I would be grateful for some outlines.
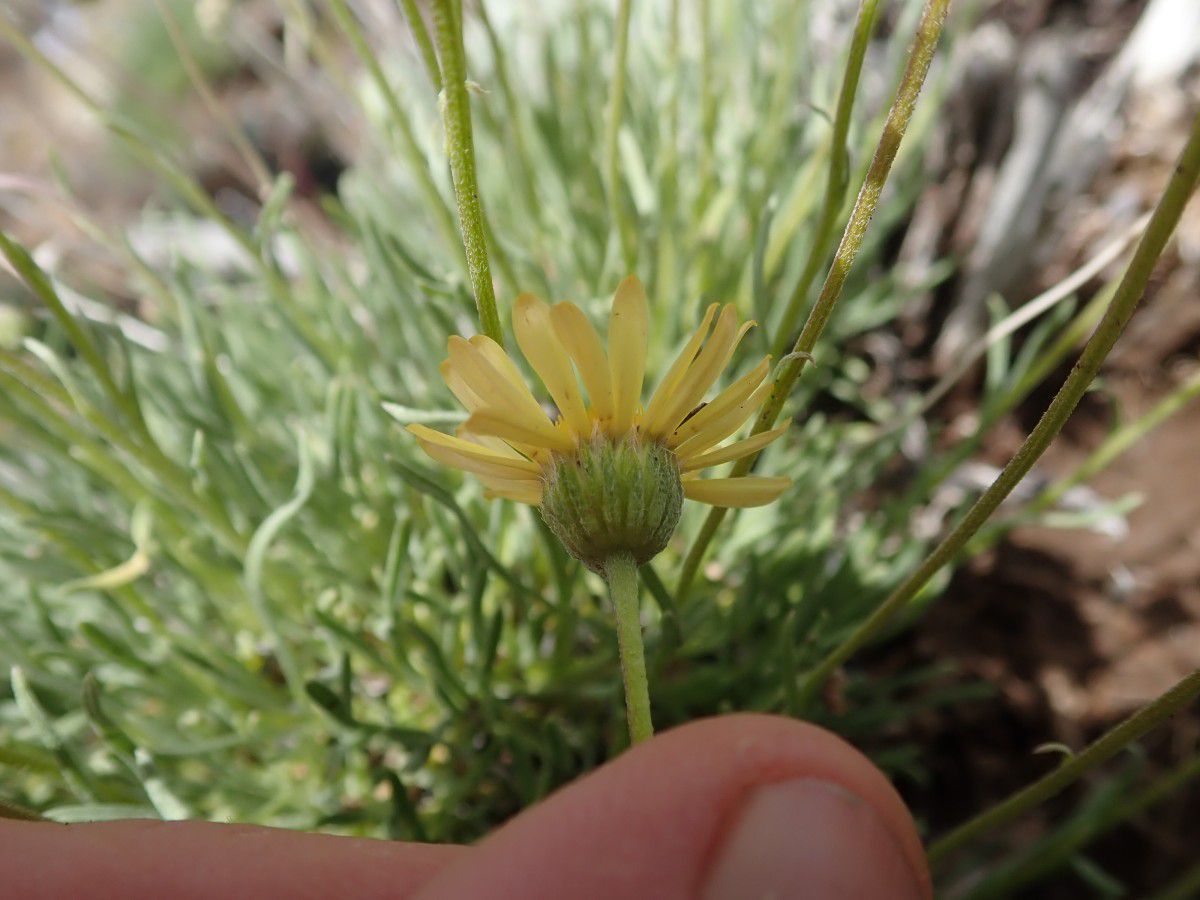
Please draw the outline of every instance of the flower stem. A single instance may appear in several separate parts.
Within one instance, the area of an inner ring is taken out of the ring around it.
[[[650,738],[653,733],[643,639],[639,617],[637,568],[631,555],[619,554],[606,561],[605,572],[616,617],[618,640],[629,730],[632,745]]]
[[[1171,716],[1193,702],[1200,694],[1200,670],[1195,670],[1158,698],[1114,727],[1079,754],[1069,757],[1054,770],[991,808],[960,826],[931,845],[927,855],[932,866],[978,836],[1009,822],[1055,795],[1084,774],[1107,760]]]
[[[469,101],[466,86],[466,69],[462,39],[461,21],[451,0],[434,0],[433,17],[435,37],[440,55],[442,83],[442,108],[447,150],[472,288],[482,331],[503,346],[503,338],[488,257],[486,233],[476,177],[475,156]]]

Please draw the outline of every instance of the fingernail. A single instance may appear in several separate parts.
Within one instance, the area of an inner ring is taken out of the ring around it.
[[[748,796],[716,854],[702,894],[708,900],[785,900],[789,898],[853,898],[857,900],[920,900],[925,893],[899,845],[875,810],[859,797],[834,783],[813,779],[800,779],[759,787]]]

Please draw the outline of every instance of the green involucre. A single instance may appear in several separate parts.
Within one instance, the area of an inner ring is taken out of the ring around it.
[[[665,548],[679,521],[683,497],[679,470],[673,453],[661,444],[628,438],[617,441],[598,436],[571,457],[557,458],[544,484],[541,508],[544,520],[568,551],[592,570],[602,574],[608,558],[628,553],[639,567]]]

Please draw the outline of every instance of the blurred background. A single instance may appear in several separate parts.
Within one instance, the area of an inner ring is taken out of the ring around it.
[[[1092,391],[1017,494],[1026,498],[1073,471],[1118,430],[1172,399],[1155,426],[1093,477],[1064,491],[1047,515],[1015,527],[955,570],[942,595],[915,627],[871,649],[857,664],[872,677],[931,668],[992,687],[967,702],[931,704],[881,728],[878,740],[920,747],[920,775],[897,778],[903,793],[933,831],[955,824],[1045,771],[1054,743],[1077,748],[1200,665],[1200,381],[1200,205],[1192,202],[1142,305]],[[884,472],[881,491],[910,485],[921,459],[978,432],[987,361],[956,378],[960,364],[1005,313],[1048,291],[1088,295],[1115,275],[1162,187],[1200,103],[1200,3],[1182,0],[963,0],[955,38],[933,70],[941,108],[919,147],[902,209],[880,253],[915,291],[892,321],[852,337],[857,354],[872,365],[858,387],[865,402],[918,397],[948,379],[932,401],[941,429],[908,428],[901,457]],[[107,107],[169,145],[219,209],[237,222],[258,216],[260,176],[292,175],[294,213],[336,243],[338,227],[324,203],[349,169],[375,165],[379,149],[369,113],[346,99],[363,70],[351,44],[335,35],[316,53],[282,25],[291,5],[283,0],[90,0],[5,0],[4,14],[54,63]],[[114,321],[135,345],[159,342],[154,310],[63,204],[62,183],[100,231],[126,234],[137,255],[154,266],[180,257],[235,271],[242,265],[239,248],[213,223],[187,215],[66,86],[0,39],[0,225],[73,286],[74,312],[97,321]],[[1143,896],[1196,859],[1200,789],[1193,781],[1147,812],[1128,816],[1052,879],[1024,889],[1030,897]],[[991,427],[928,496],[909,526],[920,536],[937,536],[949,514],[990,482],[1036,421],[1069,367],[1069,358]],[[1162,772],[1200,742],[1200,712],[1192,711],[1151,735],[1137,771]],[[377,46],[413,61],[418,51],[391,1],[363,0],[351,4]],[[40,315],[17,279],[0,270],[0,343],[13,343]],[[1031,844],[1069,811],[1099,800],[1088,789],[1121,790],[1120,782],[1098,781],[1073,791],[1022,823],[1013,845]],[[813,23],[841,47],[856,3],[813,0]],[[892,82],[868,60],[863,80],[869,106],[879,107]],[[500,31],[521,21],[523,4],[491,2],[488,10]],[[227,137],[230,122],[252,142],[254,154],[240,153]],[[843,406],[835,391],[816,401],[823,414],[836,417]],[[486,106],[501,88],[483,83],[475,101]],[[796,96],[789,114],[808,115],[814,101]],[[400,91],[430,91],[412,77]],[[304,19],[320,21],[320,3]]]

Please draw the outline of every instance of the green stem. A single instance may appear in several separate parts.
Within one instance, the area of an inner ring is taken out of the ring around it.
[[[1079,754],[1066,759],[1053,771],[1010,796],[1005,800],[965,823],[931,845],[928,852],[929,863],[933,866],[964,845],[981,835],[1009,822],[1057,794],[1081,776],[1107,760],[1165,720],[1193,702],[1200,694],[1200,670],[1195,670],[1158,698],[1114,727]]]
[[[618,240],[627,266],[632,268],[633,235],[627,224],[622,205],[619,178],[619,134],[624,104],[626,65],[631,7],[631,0],[619,0],[615,26],[615,44],[607,113],[605,140],[605,178],[612,229]]]
[[[781,317],[771,354],[777,358],[785,352],[790,342],[811,285],[832,241],[836,218],[843,205],[848,177],[849,159],[847,139],[851,115],[867,46],[877,17],[879,0],[862,0],[855,26],[840,90],[830,140],[830,159],[824,197],[805,266]]]
[[[1112,463],[1149,433],[1200,395],[1200,371],[1197,371],[1141,417],[1127,424],[1112,434],[1067,477],[1049,487],[1029,504],[1023,512],[1027,515],[1043,511],[1051,507],[1070,489],[1089,480]]]
[[[1198,371],[1145,414],[1114,432],[1076,468],[1067,476],[1051,485],[1022,508],[1016,515],[1000,521],[993,522],[976,534],[963,551],[963,556],[972,557],[992,546],[1015,526],[1029,521],[1054,506],[1071,489],[1090,480],[1135,445],[1148,434],[1200,395],[1200,371]]]
[[[643,639],[639,615],[637,575],[637,568],[631,555],[619,554],[609,559],[605,566],[605,574],[615,612],[628,724],[632,744],[637,744],[651,737],[653,733]]]
[[[769,430],[774,424],[839,299],[846,279],[859,251],[912,114],[941,33],[950,0],[927,0],[903,77],[885,121],[881,136],[819,296],[790,354],[783,359],[778,368],[771,395],[758,415],[751,433],[756,434]],[[682,601],[691,587],[709,543],[727,512],[726,508],[714,507],[708,515],[684,562],[677,590],[677,600]],[[738,461],[730,474],[735,477],[748,473],[758,454],[753,454]]]
[[[1068,862],[1082,849],[1112,830],[1167,798],[1173,797],[1191,781],[1200,776],[1200,754],[1196,754],[1130,797],[1105,808],[1082,814],[1067,824],[1045,842],[1018,854],[980,879],[978,865],[972,865],[968,875],[972,900],[1012,897],[1027,886],[1036,883]],[[955,889],[951,886],[946,893],[953,894]]]
[[[486,233],[476,177],[474,148],[469,100],[467,95],[465,57],[462,42],[461,23],[452,0],[435,0],[433,7],[434,32],[441,60],[443,121],[447,148],[469,273],[481,327],[486,335],[502,345],[503,337],[489,264]]]
[[[830,675],[859,649],[876,637],[938,571],[951,562],[1027,473],[1057,435],[1088,388],[1131,317],[1168,239],[1171,235],[1200,175],[1200,116],[1196,116],[1188,142],[1106,312],[1063,385],[1031,433],[991,485],[956,526],[915,571],[890,596],[810,673],[801,687],[801,703],[814,696]]]
[[[896,504],[903,509],[929,495],[965,461],[977,451],[992,428],[1021,403],[1040,384],[1087,338],[1111,303],[1119,282],[1114,279],[1100,289],[1051,344],[1049,348],[1040,352],[1029,368],[1019,379],[1016,385],[982,408],[979,423],[970,436],[954,445],[944,457],[934,461],[906,492],[905,497]]]

